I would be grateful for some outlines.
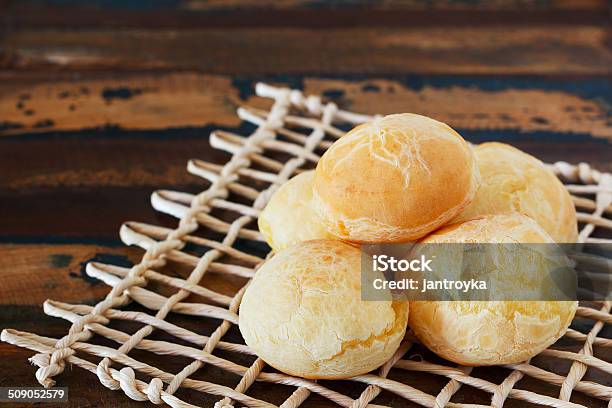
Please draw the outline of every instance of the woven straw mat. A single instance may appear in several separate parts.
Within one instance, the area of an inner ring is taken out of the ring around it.
[[[574,322],[561,341],[574,345],[573,352],[550,348],[537,356],[553,362],[542,367],[528,361],[496,369],[505,374],[496,381],[484,378],[489,368],[471,369],[432,357],[429,362],[415,355],[416,339],[408,335],[392,359],[374,373],[354,377],[350,388],[343,382],[306,380],[276,372],[255,356],[237,334],[238,309],[246,285],[268,252],[254,221],[275,190],[297,172],[314,167],[322,152],[349,128],[372,117],[340,110],[334,103],[325,103],[317,96],[304,96],[300,91],[257,84],[256,95],[272,100],[270,111],[240,107],[238,117],[253,125],[253,132],[246,137],[219,130],[210,135],[211,146],[231,154],[231,159],[222,166],[198,160],[189,161],[187,171],[206,180],[207,188],[198,194],[161,190],[152,193],[152,207],[179,220],[175,229],[135,222],[125,222],[119,233],[125,245],[135,245],[145,250],[140,262],[130,268],[95,262],[88,263],[86,273],[111,287],[107,297],[93,306],[47,300],[44,305],[45,314],[70,321],[70,329],[61,340],[9,329],[2,331],[1,340],[37,352],[29,361],[37,366],[36,379],[47,388],[69,363],[93,373],[106,388],[121,390],[132,399],[177,407],[195,407],[199,399],[215,397],[215,407],[291,407],[306,406],[379,407],[374,400],[397,401],[394,405],[437,407],[527,406],[584,407],[570,400],[579,393],[598,406],[612,406],[612,363],[598,356],[611,356],[612,339],[604,337],[612,325],[611,301],[580,304]],[[604,228],[612,229],[612,175],[592,169],[588,164],[572,165],[561,161],[550,165],[572,194],[577,208],[581,242],[612,242],[594,236]],[[273,403],[250,395],[267,395],[256,382],[283,389],[284,398]],[[520,380],[540,382],[547,395],[516,386]],[[442,385],[434,391],[418,389],[425,375],[434,378]],[[210,274],[223,275],[221,280],[232,283],[220,288],[205,284]],[[470,404],[469,395],[488,395],[489,405]],[[460,387],[472,387],[457,403],[451,400]],[[349,396],[341,391],[349,388],[362,390]],[[403,376],[413,381],[390,380]],[[163,366],[174,363],[174,372]]]

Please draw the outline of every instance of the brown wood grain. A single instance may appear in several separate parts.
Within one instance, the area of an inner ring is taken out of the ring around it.
[[[0,62],[4,68],[23,69],[61,69],[70,68],[106,70],[147,69],[196,69],[219,74],[269,74],[274,73],[295,74],[328,73],[341,74],[354,73],[367,74],[418,73],[441,74],[528,74],[607,75],[612,72],[612,52],[610,48],[611,26],[538,25],[523,27],[508,25],[459,27],[452,26],[401,28],[374,27],[315,30],[299,28],[260,28],[160,30],[146,29],[83,29],[79,30],[25,29],[9,30],[3,38],[4,57]]]
[[[605,0],[549,0],[545,1],[529,0],[440,0],[434,1],[412,0],[406,0],[399,2],[369,1],[353,1],[344,1],[343,8],[359,8],[374,7],[394,10],[409,9],[421,9],[436,10],[449,8],[454,9],[486,9],[490,10],[500,9],[505,10],[515,8],[521,8],[525,9],[534,8],[544,9],[548,11],[558,9],[604,9],[608,6]],[[312,7],[312,2],[301,0],[228,0],[184,0],[177,3],[177,7],[194,10],[207,10],[230,9],[253,7],[265,9],[276,8],[305,8]]]
[[[154,188],[188,186],[206,186],[206,180],[189,174],[186,170],[187,160],[197,158],[216,163],[223,163],[230,155],[210,148],[208,137],[209,129],[201,128],[182,130],[176,137],[171,136],[167,137],[165,131],[136,133],[117,130],[96,130],[65,134],[61,137],[50,136],[36,137],[26,140],[19,137],[6,138],[0,151],[0,195],[3,190],[13,191],[16,196],[20,192],[27,195],[28,191],[36,193],[51,193],[50,188],[67,188],[76,190],[80,188],[112,186],[136,189],[142,187]]]
[[[246,100],[241,99],[239,90],[230,77],[191,73],[145,74],[125,74],[103,79],[96,78],[64,79],[40,81],[7,74],[0,86],[0,122],[6,125],[0,135],[71,130],[110,126],[125,129],[156,129],[206,126],[236,127],[241,125],[235,109],[244,104],[259,107],[267,107],[270,103],[252,95]],[[488,90],[461,83],[438,86],[411,87],[397,80],[387,79],[347,80],[304,77],[303,82],[304,93],[330,95],[346,109],[369,114],[405,111],[432,116],[457,128],[471,130],[514,130],[522,132],[547,132],[589,134],[594,137],[612,139],[612,123],[608,113],[609,107],[606,99],[586,97],[577,92],[533,87],[520,88],[509,86],[504,89]]]
[[[418,89],[410,88],[391,80],[370,80],[350,82],[339,80],[308,78],[304,80],[304,88],[310,94],[324,94],[333,90],[340,94],[339,101],[346,109],[358,112],[389,114],[400,111],[412,112],[432,117],[447,123],[456,128],[471,130],[487,129],[492,131],[513,129],[523,132],[534,132],[541,131],[565,133],[581,133],[603,138],[612,139],[612,122],[609,117],[607,104],[602,100],[589,99],[566,91],[533,88],[521,89],[509,87],[502,90],[483,90],[475,86],[453,85],[443,87],[425,86]]]
[[[0,218],[0,230],[5,242],[33,241],[42,243],[59,241],[74,242],[82,242],[102,240],[117,243],[119,229],[123,222],[130,220],[153,223],[164,226],[175,226],[175,219],[155,212],[150,205],[150,198],[153,188],[98,188],[56,188],[49,190],[31,188],[27,192],[5,191],[0,196],[0,213],[8,215]]]
[[[487,10],[538,9],[550,12],[557,10],[606,10],[610,4],[605,0],[419,0],[385,1],[350,0],[342,2],[314,2],[306,0],[182,0],[147,4],[147,2],[103,2],[92,0],[66,0],[61,2],[45,0],[23,0],[19,1],[1,0],[0,5],[10,12],[24,8],[49,8],[62,9],[60,4],[66,4],[76,8],[81,8],[93,10],[115,10],[119,11],[136,10],[142,12],[150,9],[163,11],[182,10],[215,11],[235,12],[244,9],[260,9],[269,11],[279,9],[320,9],[324,10],[341,9],[345,11],[353,9],[365,10],[378,9],[387,9],[396,11],[407,10],[417,10],[438,11],[447,9],[458,10],[462,9],[473,10],[483,9]]]
[[[83,302],[87,304],[101,299],[107,294],[109,287],[88,277],[85,273],[85,263],[92,260],[120,263],[127,266],[137,260],[141,251],[123,246],[112,246],[73,244],[67,245],[28,244],[24,245],[8,244],[0,244],[0,271],[2,271],[2,283],[0,287],[0,305],[30,305],[40,307],[45,300],[50,298],[67,302]]]
[[[235,113],[239,100],[236,89],[231,86],[231,79],[227,77],[190,74],[173,74],[161,76],[132,74],[112,79],[49,81],[29,86],[25,84],[17,85],[8,81],[3,82],[0,100],[1,122],[9,124],[5,134],[57,130],[76,130],[95,127],[116,126],[128,129],[156,129],[172,127],[199,126],[213,123],[220,126],[238,126],[240,121]]]
[[[296,27],[325,28],[362,26],[397,27],[490,25],[502,24],[523,25],[536,23],[577,25],[587,23],[608,24],[611,6],[604,0],[504,0],[426,1],[420,0],[396,2],[378,1],[313,2],[309,1],[257,1],[249,0],[227,1],[185,1],[154,3],[106,2],[71,0],[59,2],[49,1],[22,1],[4,1],[9,5],[3,10],[7,26],[14,28],[71,28],[114,27],[131,28],[180,29],[208,27],[232,28],[243,27]]]
[[[110,289],[105,283],[86,274],[86,265],[91,262],[114,265],[129,269],[133,264],[138,263],[144,251],[140,248],[121,245],[72,243],[68,244],[30,243],[28,244],[0,244],[0,271],[4,271],[0,288],[0,306],[32,306],[39,307],[48,299],[69,303],[93,305],[100,301],[106,296]],[[247,282],[244,278],[222,275],[209,271],[199,283],[207,288],[228,296],[232,296]],[[169,276],[180,277],[187,277],[191,271],[190,267],[170,262],[167,266],[158,270]],[[175,287],[151,281],[148,287],[162,295],[170,296],[180,290]],[[206,300],[192,294],[185,302],[202,302]],[[218,261],[227,262],[222,256]]]

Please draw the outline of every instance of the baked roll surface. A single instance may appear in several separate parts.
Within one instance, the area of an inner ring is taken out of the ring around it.
[[[410,305],[410,326],[420,341],[441,357],[460,364],[473,366],[517,363],[531,358],[554,343],[565,333],[575,314],[578,302],[568,301],[412,301]],[[427,243],[555,243],[536,222],[521,214],[502,215],[492,215],[443,228],[421,241]],[[517,267],[516,285],[518,290],[531,290],[535,288],[520,285],[539,284],[539,280],[520,275]],[[486,270],[495,270],[488,266]]]
[[[318,216],[313,209],[311,204],[314,170],[298,174],[281,186],[274,194],[258,218],[258,227],[268,244],[277,252],[302,241],[318,239],[335,239],[333,235],[329,233]]]
[[[247,345],[268,364],[285,373],[312,379],[331,379],[346,378],[371,371],[385,363],[397,349],[405,333],[408,315],[408,302],[362,301],[360,290],[360,250],[340,241],[318,240],[303,242],[278,253],[260,268],[244,294],[239,310],[239,327]]]
[[[452,219],[473,199],[478,183],[478,173],[472,150],[458,133],[445,124],[426,117],[414,114],[397,114],[387,116],[356,127],[333,144],[322,157],[317,165],[313,191],[313,206],[331,233],[345,240],[358,243],[404,242],[422,237]]]
[[[569,193],[557,177],[539,160],[509,145],[495,142],[479,144],[474,150],[481,177],[481,184],[472,203],[452,222],[462,221],[488,214],[498,214],[516,211],[526,215],[535,220],[557,243],[572,243],[577,241],[578,232],[575,207]]]

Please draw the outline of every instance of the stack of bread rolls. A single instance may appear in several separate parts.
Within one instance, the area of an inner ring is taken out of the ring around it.
[[[467,365],[509,364],[526,360],[543,350],[562,336],[573,318],[577,302],[547,301],[528,302],[510,301],[365,301],[361,299],[361,244],[416,242],[464,243],[469,242],[513,242],[536,243],[573,242],[577,239],[576,215],[571,197],[556,176],[537,159],[508,145],[488,142],[473,148],[447,124],[417,114],[394,114],[358,126],[334,143],[321,158],[315,170],[302,172],[279,188],[259,217],[260,231],[276,254],[261,266],[244,294],[239,313],[239,326],[246,343],[268,364],[286,373],[312,379],[339,379],[366,373],[384,364],[396,351],[409,325],[419,340],[434,352],[448,360]]]

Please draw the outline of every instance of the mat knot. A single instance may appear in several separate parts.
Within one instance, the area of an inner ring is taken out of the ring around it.
[[[71,356],[76,352],[68,347],[65,347],[54,350],[52,354],[46,353],[39,353],[30,358],[29,361],[40,368],[36,371],[36,377],[40,384],[47,388],[54,387],[55,381],[51,378],[63,372],[65,365],[64,359]]]
[[[108,388],[112,390],[119,390],[120,386],[119,382],[113,378],[105,361],[106,360],[102,360],[96,368],[96,374],[103,385]]]
[[[135,373],[133,369],[129,367],[125,367],[119,371],[119,381],[120,387],[124,392],[127,395],[131,398],[138,401],[146,401],[148,400],[156,404],[160,404],[163,402],[161,398],[161,393],[163,389],[163,384],[161,380],[157,378],[152,380],[142,391],[142,383],[139,384],[135,377]]]
[[[163,384],[162,380],[158,378],[154,378],[148,385],[145,391],[150,401],[155,404],[161,404],[164,402],[161,398],[161,394],[163,390]]]

